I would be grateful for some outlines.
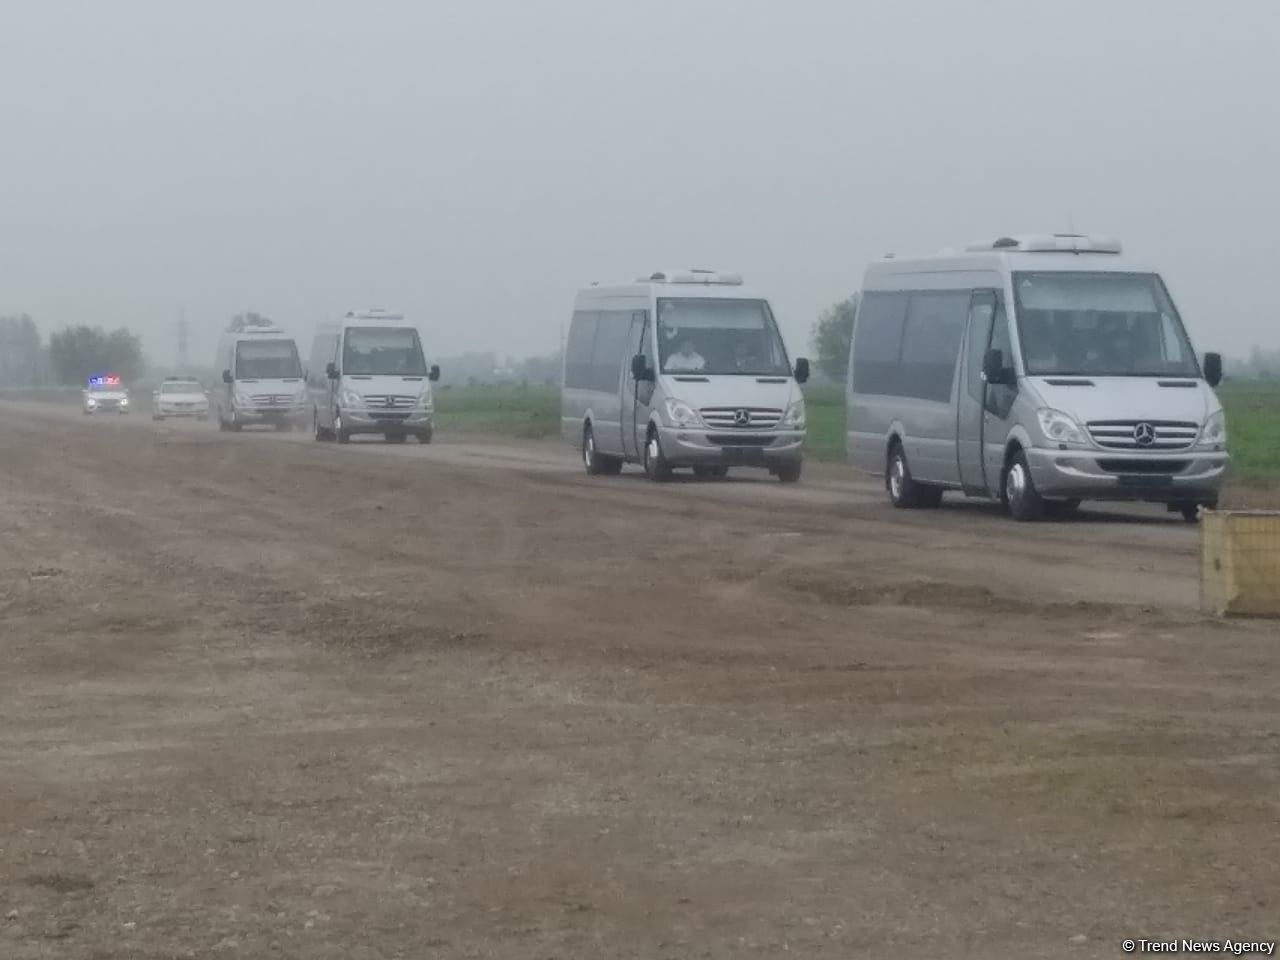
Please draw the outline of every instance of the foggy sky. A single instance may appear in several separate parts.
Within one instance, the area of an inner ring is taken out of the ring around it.
[[[362,305],[404,309],[419,322],[432,356],[490,347],[518,355],[553,351],[577,287],[677,265],[735,270],[770,294],[792,354],[808,353],[807,330],[820,309],[852,292],[869,257],[932,251],[1020,231],[1105,231],[1163,269],[1198,348],[1244,353],[1253,342],[1280,343],[1275,231],[1280,218],[1280,4],[1270,0],[1094,0],[1090,2],[752,0],[0,0],[0,313],[30,312],[45,332],[72,323],[126,325],[143,334],[153,361],[172,361],[179,308],[191,321],[193,362],[209,362],[216,334],[235,311],[258,309],[306,337],[315,321]]]

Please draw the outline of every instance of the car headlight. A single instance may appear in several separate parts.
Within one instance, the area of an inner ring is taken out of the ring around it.
[[[1220,447],[1225,445],[1227,441],[1226,423],[1224,411],[1219,410],[1208,418],[1200,434],[1199,445],[1203,447]]]
[[[683,428],[699,426],[701,422],[699,415],[690,405],[678,399],[668,398],[665,402],[665,412],[670,423],[674,426]]]
[[[1084,432],[1072,417],[1060,411],[1049,408],[1042,408],[1037,411],[1041,428],[1047,438],[1053,443],[1084,444],[1088,442]]]
[[[783,417],[780,425],[787,428],[800,429],[804,429],[806,425],[806,407],[803,399],[799,399],[790,405]]]
[[[89,398],[87,401],[87,406],[90,408],[95,408],[97,405],[97,401],[93,398]]]
[[[363,401],[360,395],[356,392],[348,388],[344,388],[340,393],[340,403],[345,407],[358,407],[363,405]]]
[[[126,397],[121,399],[119,403],[121,407],[129,406],[129,399]]]

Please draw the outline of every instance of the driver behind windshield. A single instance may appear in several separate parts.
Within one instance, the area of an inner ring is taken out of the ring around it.
[[[669,356],[666,363],[666,369],[673,371],[702,371],[705,366],[705,360],[696,350],[690,338],[684,337],[680,342],[677,352]]]

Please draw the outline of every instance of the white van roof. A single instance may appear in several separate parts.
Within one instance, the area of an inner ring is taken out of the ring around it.
[[[404,314],[399,312],[380,308],[361,308],[363,309],[352,310],[347,312],[344,319],[365,322],[391,322],[402,323],[406,320]]]
[[[1006,274],[1015,271],[1156,272],[1149,265],[1135,261],[1124,255],[1122,244],[1112,237],[1080,234],[1030,234],[998,237],[992,240],[967,246],[962,250],[945,250],[931,256],[900,258],[892,254],[872,261],[867,267],[866,279],[883,278],[906,274],[984,271]]]
[[[736,273],[695,268],[678,268],[660,270],[638,276],[632,283],[611,285],[593,284],[578,291],[578,302],[625,297],[639,297],[648,298],[668,296],[691,298],[767,299],[759,293],[745,286],[742,276]]]

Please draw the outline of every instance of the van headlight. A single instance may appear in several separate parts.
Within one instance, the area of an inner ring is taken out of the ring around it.
[[[1220,447],[1225,445],[1227,441],[1227,436],[1224,411],[1219,410],[1208,418],[1201,432],[1198,445],[1202,447]]]
[[[348,388],[344,388],[340,393],[340,401],[341,405],[348,408],[359,407],[363,405],[363,398],[356,392]]]
[[[806,425],[806,407],[803,399],[799,399],[790,405],[780,423],[781,427],[794,429],[804,429]]]
[[[688,404],[678,399],[668,398],[665,402],[665,411],[669,422],[675,427],[686,428],[700,426],[702,421],[696,411]]]
[[[417,404],[419,409],[428,410],[433,409],[433,397],[432,393],[429,389],[420,394]]]
[[[1073,418],[1063,412],[1049,408],[1041,408],[1037,412],[1041,428],[1047,439],[1054,443],[1079,444],[1084,444],[1088,442],[1084,432]]]
[[[234,401],[237,405],[244,406],[252,406],[253,401],[249,395],[238,390],[235,390],[233,396]]]

